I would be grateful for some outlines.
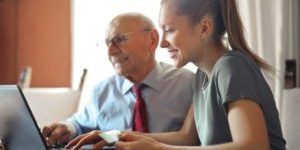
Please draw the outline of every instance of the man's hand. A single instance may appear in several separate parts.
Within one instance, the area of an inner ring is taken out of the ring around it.
[[[71,133],[75,131],[71,131],[70,125],[67,124],[69,123],[63,122],[53,122],[43,127],[42,132],[44,138],[45,138],[48,145],[63,144],[68,142],[69,141],[71,137]]]
[[[72,148],[72,150],[78,150],[82,147],[81,146],[89,144],[93,144],[92,149],[99,149],[109,144],[103,140],[98,134],[102,132],[98,130],[95,130],[90,132],[79,136],[68,143],[68,144],[64,147],[68,149]]]

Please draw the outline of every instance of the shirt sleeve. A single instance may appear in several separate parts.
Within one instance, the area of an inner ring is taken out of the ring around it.
[[[230,57],[226,57],[221,60],[216,66],[216,75],[215,80],[217,87],[218,92],[222,106],[226,108],[227,103],[232,101],[244,99],[251,100],[261,105],[260,99],[258,98],[259,92],[259,73],[260,69],[257,66],[253,61],[247,61],[240,57],[236,56],[232,56]]]
[[[84,105],[83,109],[81,111],[77,112],[71,117],[66,120],[74,125],[75,129],[75,135],[77,136],[84,133],[97,129],[97,120],[96,120],[98,112],[97,108],[98,104],[98,100],[99,90],[96,86],[90,95],[89,99],[87,99],[87,101]]]

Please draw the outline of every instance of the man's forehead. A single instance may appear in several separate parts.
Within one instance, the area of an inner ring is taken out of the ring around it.
[[[135,30],[141,28],[143,24],[142,23],[140,20],[127,18],[120,18],[122,19],[117,19],[112,23],[108,29],[108,34],[110,35],[119,33],[130,32]]]
[[[108,29],[106,37],[107,36],[109,38],[110,38],[115,35],[118,34],[125,33],[129,31],[129,29],[124,26],[112,26]]]

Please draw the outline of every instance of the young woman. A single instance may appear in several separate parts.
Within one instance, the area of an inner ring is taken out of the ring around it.
[[[285,141],[283,138],[278,115],[273,96],[268,85],[263,76],[261,69],[272,72],[272,67],[267,64],[260,58],[250,51],[244,37],[243,32],[242,23],[234,0],[162,0],[161,4],[160,21],[160,25],[163,31],[163,37],[161,43],[161,47],[167,48],[176,66],[181,67],[190,61],[202,71],[198,71],[193,107],[190,112],[182,129],[178,132],[152,135],[156,140],[167,144],[162,144],[152,139],[132,134],[123,134],[122,139],[129,142],[120,142],[115,146],[120,149],[177,149],[226,150],[250,150],[285,149]],[[231,50],[227,49],[222,42],[225,33],[227,33]],[[198,147],[166,145],[168,144],[181,145],[196,145],[198,137],[200,142]]]
[[[272,67],[267,64],[259,57],[250,51],[243,34],[242,23],[234,0],[162,0],[161,4],[160,21],[160,25],[163,31],[163,35],[161,43],[161,47],[166,48],[177,67],[181,67],[190,62],[196,65],[199,69],[196,78],[196,82],[194,98],[194,102],[181,130],[177,132],[150,134],[124,133],[120,136],[121,141],[117,142],[115,147],[120,150],[234,150],[285,150],[285,141],[282,134],[279,118],[272,93],[260,69],[272,72]],[[227,33],[229,39],[230,49],[224,46],[222,42],[225,33]],[[103,140],[97,145],[103,144]]]

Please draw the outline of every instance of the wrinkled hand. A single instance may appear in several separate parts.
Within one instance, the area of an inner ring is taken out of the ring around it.
[[[46,141],[48,145],[60,144],[67,143],[69,141],[71,134],[71,129],[69,128],[68,127],[66,123],[62,122],[53,122],[43,127],[42,132],[42,134]]]
[[[98,134],[102,132],[98,130],[95,130],[90,132],[79,136],[68,143],[68,144],[64,147],[68,149],[72,148],[72,150],[78,150],[82,147],[81,146],[89,144],[93,144],[92,149],[93,150],[100,149],[105,146],[109,144],[103,140],[102,139]]]
[[[115,144],[115,148],[119,150],[154,150],[158,149],[158,146],[162,143],[160,143],[155,140],[151,138],[141,134],[131,133],[124,133],[120,135],[120,141]]]

